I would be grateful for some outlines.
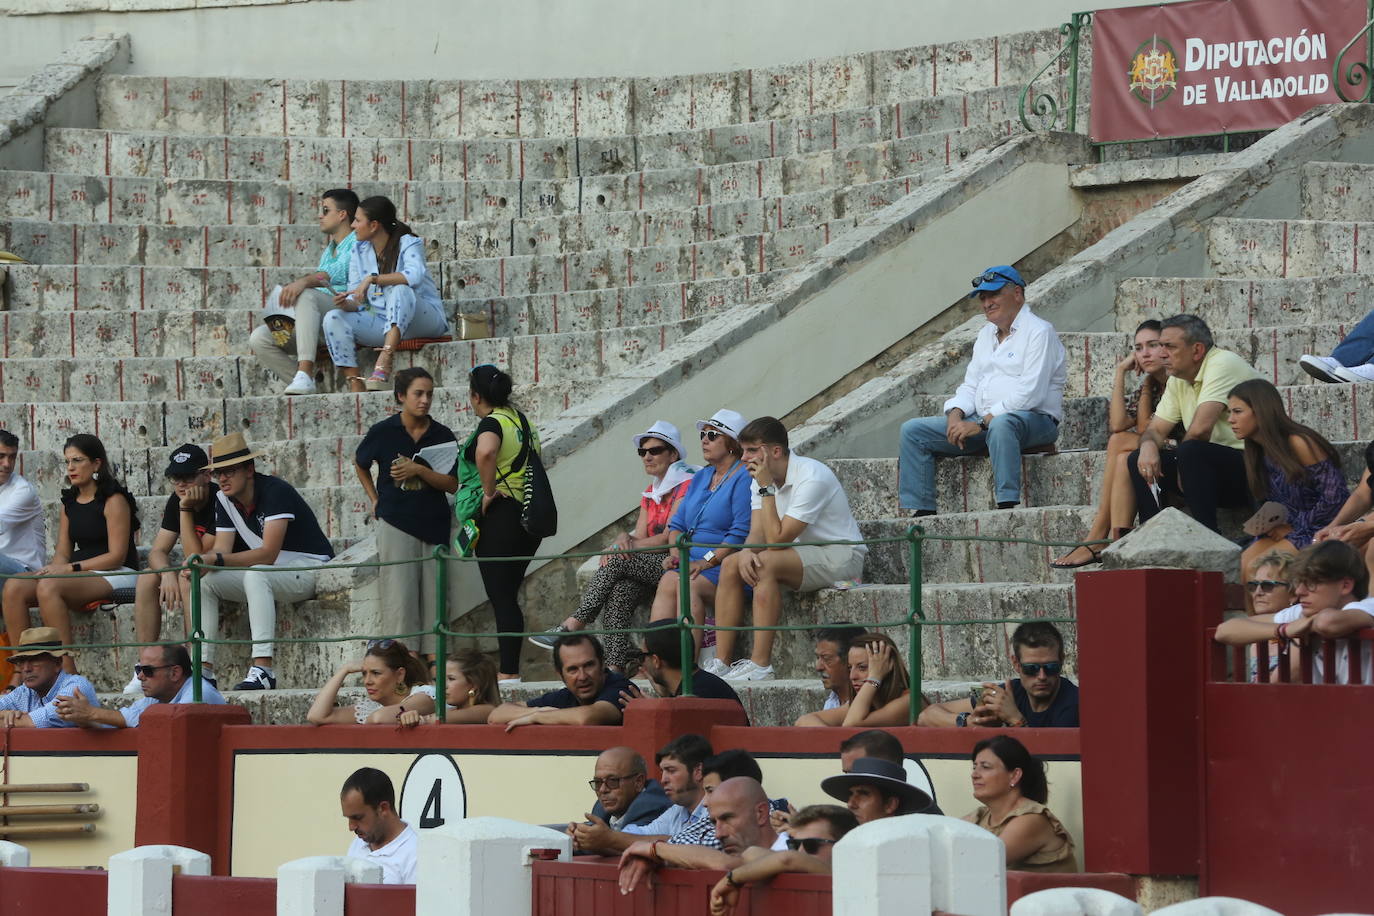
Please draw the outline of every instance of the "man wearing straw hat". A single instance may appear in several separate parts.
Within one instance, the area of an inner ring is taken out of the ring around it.
[[[95,689],[87,677],[63,671],[61,658],[74,655],[70,650],[56,647],[61,645],[60,635],[54,627],[38,627],[24,630],[20,636],[19,647],[9,658],[22,679],[22,684],[0,698],[0,727],[71,727],[77,723],[64,721],[57,713],[58,697],[68,697],[80,692],[92,705],[97,702]]]
[[[254,461],[266,454],[250,449],[242,433],[234,432],[213,441],[208,468],[219,489],[216,495],[216,538],[213,551],[202,558],[207,564],[200,587],[202,627],[207,637],[218,637],[219,603],[223,599],[247,603],[252,639],[252,664],[244,680],[233,687],[237,690],[276,689],[276,679],[272,664],[277,601],[295,603],[315,596],[316,566],[332,559],[334,552],[309,505],[291,485],[276,477],[257,472]],[[203,648],[203,661],[212,663],[215,646],[209,642]],[[283,571],[250,570],[243,567],[277,567]]]

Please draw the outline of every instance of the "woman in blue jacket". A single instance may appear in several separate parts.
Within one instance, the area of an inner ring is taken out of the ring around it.
[[[685,533],[692,542],[704,545],[744,544],[750,530],[751,512],[751,478],[742,460],[742,449],[737,440],[738,433],[746,424],[745,418],[733,410],[721,409],[708,420],[697,422],[703,457],[708,467],[696,472],[687,491],[669,523],[669,552],[663,563],[665,572],[658,586],[651,613],[651,620],[679,617],[679,551],[673,548],[680,534]],[[690,599],[692,617],[697,624],[705,624],[707,606],[713,607],[721,563],[735,548],[695,546],[690,549]],[[702,630],[693,630],[698,650],[702,643]]]
[[[448,335],[449,326],[440,296],[424,262],[424,243],[405,223],[399,222],[394,204],[384,196],[372,196],[360,202],[352,225],[356,239],[349,270],[350,291],[334,295],[335,308],[325,315],[321,328],[333,362],[342,372],[352,391],[389,390],[394,348],[404,339]],[[374,372],[365,382],[358,374],[357,345],[381,347]]]

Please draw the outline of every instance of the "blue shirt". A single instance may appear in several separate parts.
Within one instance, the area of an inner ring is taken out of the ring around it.
[[[655,820],[647,824],[626,826],[621,832],[638,835],[664,835],[673,836],[689,825],[701,821],[710,823],[704,798],[690,813],[684,806],[674,804]]]
[[[341,242],[331,241],[321,254],[317,270],[328,275],[330,284],[337,292],[343,292],[349,279],[349,269],[356,243],[356,236],[351,231]]]
[[[127,727],[137,727],[143,712],[150,707],[161,703],[156,698],[146,696],[120,711],[124,718]],[[223,705],[227,702],[216,688],[207,681],[202,682],[202,696],[204,704]],[[193,703],[193,685],[189,678],[170,702],[174,704]]]
[[[416,296],[416,308],[428,308],[446,315],[436,286],[428,272],[424,257],[424,243],[418,236],[404,235],[400,242],[397,262],[393,272],[401,272]],[[348,274],[348,289],[356,289],[363,277],[375,273],[380,273],[375,250],[370,242],[354,246]],[[383,298],[388,287],[381,287],[374,284],[369,286],[367,300],[363,307],[379,312],[384,311]]]
[[[50,690],[41,697],[33,689],[22,685],[0,697],[0,710],[15,710],[28,714],[36,727],[75,727],[76,723],[64,721],[57,713],[56,700],[59,696],[71,696],[79,691],[91,705],[100,705],[92,683],[83,676],[60,671]]]
[[[740,544],[747,540],[751,522],[751,477],[741,460],[714,492],[709,489],[715,469],[705,468],[693,475],[687,492],[680,502],[668,526],[670,532],[686,532],[693,541],[705,544]],[[690,548],[691,560],[699,560],[712,548],[703,546]],[[670,534],[669,545],[671,549],[676,536]]]

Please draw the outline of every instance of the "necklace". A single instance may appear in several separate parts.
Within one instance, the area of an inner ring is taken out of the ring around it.
[[[727,480],[733,475],[741,463],[737,459],[731,466],[724,476],[718,481],[714,480],[714,475],[712,483],[708,486],[709,492],[714,492]]]

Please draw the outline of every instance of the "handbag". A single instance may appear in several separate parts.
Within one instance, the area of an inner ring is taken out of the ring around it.
[[[520,457],[512,464],[511,474],[525,467],[523,502],[521,518],[522,525],[528,534],[539,539],[554,536],[557,532],[557,507],[549,480],[540,455],[531,446],[532,435],[527,419],[523,413],[519,413],[524,442]]]

